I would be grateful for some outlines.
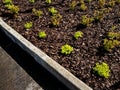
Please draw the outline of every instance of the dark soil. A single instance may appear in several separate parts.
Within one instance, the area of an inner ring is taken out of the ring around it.
[[[115,31],[120,31],[120,15],[118,15],[118,12],[120,12],[120,4],[116,4],[109,13],[107,13],[102,21],[98,22],[94,22],[89,26],[85,28],[81,27],[80,23],[81,19],[81,16],[84,15],[93,16],[93,10],[94,12],[96,6],[98,6],[97,4],[97,0],[93,1],[90,3],[85,2],[88,8],[86,11],[82,11],[79,9],[79,5],[74,9],[76,10],[69,10],[69,4],[71,0],[65,0],[62,2],[63,0],[53,0],[51,5],[47,5],[44,0],[38,0],[34,3],[33,4],[29,3],[29,0],[13,0],[15,5],[19,5],[20,11],[17,17],[16,18],[14,17],[7,11],[2,2],[2,0],[0,0],[0,15],[3,19],[6,22],[18,32],[22,35],[28,40],[45,52],[45,53],[51,57],[57,62],[68,70],[81,80],[91,87],[95,90],[120,90],[120,47],[118,47],[114,48],[111,52],[106,52],[103,48],[103,40],[106,36],[106,34],[114,24],[117,27]],[[109,65],[111,70],[110,77],[107,79],[98,76],[93,73],[92,68],[94,67],[96,62],[105,62]],[[59,26],[57,27],[51,26],[51,16],[48,11],[49,6],[50,7],[53,6],[59,11],[62,16],[62,19]],[[60,53],[60,49],[62,45],[66,44],[66,43],[74,47],[74,51],[69,55],[64,55]],[[33,7],[34,8],[42,10],[44,14],[39,18],[35,17],[31,12]],[[81,31],[84,33],[83,37],[76,40],[72,37],[76,31]],[[44,30],[47,34],[47,38],[43,39],[39,39],[38,36],[38,32]],[[24,24],[30,21],[34,22],[33,23],[33,27],[29,30],[24,29]]]

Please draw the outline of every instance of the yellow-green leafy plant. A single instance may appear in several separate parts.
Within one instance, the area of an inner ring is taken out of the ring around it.
[[[85,3],[84,3],[80,5],[80,9],[84,11],[87,9],[87,5],[86,7]]]
[[[47,5],[48,4],[51,4],[53,2],[50,0],[46,0]]]
[[[101,8],[103,8],[105,6],[106,2],[106,0],[98,0],[98,3]]]
[[[77,0],[72,0],[70,4],[69,5],[70,9],[73,10],[74,10],[78,3],[77,4]]]
[[[37,10],[34,8],[33,7],[32,12],[35,16],[39,17],[44,13],[40,10]]]
[[[87,17],[87,15],[83,15],[82,17],[81,24],[87,26],[89,26],[91,22],[93,22],[94,19],[92,18]]]
[[[103,8],[99,10],[95,10],[94,13],[94,20],[97,21],[102,21],[107,13],[108,13],[112,10],[109,6],[108,8]]]
[[[116,26],[112,26],[111,29],[111,31],[114,31],[117,27]]]
[[[46,38],[47,34],[46,35],[45,31],[40,31],[38,34],[39,38]]]
[[[107,38],[105,38],[103,43],[104,47],[105,50],[110,51],[115,47],[120,45],[120,40],[119,42],[120,36],[120,32],[116,32],[110,31],[112,32],[108,32]]]
[[[111,39],[118,39],[116,40],[120,39],[120,32],[116,32],[110,31],[112,32],[108,32],[108,38]]]
[[[86,2],[83,0],[79,0],[80,4],[84,4]]]
[[[61,53],[67,55],[72,53],[73,49],[73,47],[67,44],[66,44],[62,46],[61,49]]]
[[[105,13],[109,13],[111,10],[112,12],[112,8],[109,7],[107,8],[100,9],[102,10],[101,13],[102,11],[105,15]]]
[[[58,13],[58,11],[53,7],[49,8],[48,7],[48,11],[53,15]]]
[[[8,4],[12,4],[12,0],[3,0],[3,2],[2,0],[3,4],[7,5]]]
[[[62,18],[63,17],[59,14],[54,14],[56,15],[53,15],[51,19],[52,25],[57,26],[59,26],[60,22]]]
[[[104,48],[106,51],[110,51],[117,46],[120,45],[120,41],[113,39],[113,40],[105,38],[104,41],[103,46],[104,44]]]
[[[97,66],[93,67],[93,72],[98,75],[105,78],[109,78],[110,77],[110,73],[111,71],[108,64],[104,62],[100,63],[96,63],[96,65]]]
[[[74,38],[77,39],[80,37],[83,37],[83,32],[79,31],[77,31],[76,33],[75,31]]]
[[[104,12],[102,11],[95,10],[94,13],[94,20],[99,21],[103,20],[104,16]]]
[[[19,10],[20,10],[18,6],[11,4],[13,5],[8,4],[10,5],[6,5],[6,7],[9,11],[10,12],[13,14],[18,14]]]
[[[28,22],[24,24],[24,28],[26,29],[30,29],[33,25],[33,23],[32,22]]]
[[[30,3],[34,3],[36,1],[34,0],[29,0]]]
[[[108,3],[109,6],[111,7],[115,6],[115,1],[114,0],[110,0]]]
[[[113,32],[108,32],[108,38],[111,39],[115,39],[117,37],[117,33]]]

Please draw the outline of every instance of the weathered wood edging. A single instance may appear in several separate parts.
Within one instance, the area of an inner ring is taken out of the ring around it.
[[[52,59],[47,55],[39,49],[36,47],[22,36],[8,25],[1,19],[3,18],[0,18],[0,29],[10,38],[22,48],[24,48],[22,49],[26,51],[32,56],[33,56],[36,61],[45,68],[56,77],[68,87],[69,89],[74,90],[94,90],[91,88],[83,82],[77,78],[63,67],[55,61]]]

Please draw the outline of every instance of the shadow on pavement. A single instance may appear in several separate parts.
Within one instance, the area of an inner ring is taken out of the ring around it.
[[[68,88],[59,81],[50,73],[36,62],[33,58],[34,57],[32,57],[18,46],[18,45],[14,43],[0,30],[0,45],[14,60],[29,74],[41,87],[45,90],[69,90]]]

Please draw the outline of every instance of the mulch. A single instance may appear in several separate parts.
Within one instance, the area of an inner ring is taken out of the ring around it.
[[[119,90],[120,88],[120,48],[119,46],[115,48],[110,52],[106,52],[103,48],[103,40],[106,36],[106,33],[110,31],[111,26],[117,26],[116,31],[119,31],[120,25],[120,17],[117,16],[117,13],[120,12],[120,4],[116,4],[109,13],[107,13],[102,21],[98,22],[94,22],[89,26],[85,28],[81,27],[80,22],[83,14],[84,15],[93,16],[93,13],[94,9],[97,5],[97,1],[93,1],[90,3],[85,2],[88,8],[86,11],[82,11],[79,9],[79,5],[74,9],[76,10],[70,10],[69,8],[69,4],[72,0],[65,0],[62,2],[63,0],[53,0],[51,5],[46,4],[44,0],[36,0],[35,3],[29,3],[29,0],[13,0],[15,5],[18,5],[20,9],[18,16],[15,18],[10,14],[8,13],[1,0],[0,3],[0,15],[6,23],[10,25],[12,27],[18,32],[31,42],[37,47],[44,51],[47,55],[54,59],[57,62],[64,67],[78,78],[84,82],[95,90]],[[111,74],[110,72],[110,77],[107,79],[98,76],[93,73],[92,69],[95,65],[96,62],[105,62],[110,66]],[[60,13],[62,15],[62,19],[59,26],[57,27],[51,26],[51,16],[49,12],[48,13],[48,8],[54,6]],[[61,46],[65,44],[68,44],[74,47],[74,51],[69,55],[65,55],[61,54]],[[43,15],[39,18],[35,17],[31,12],[32,12],[32,8],[35,8],[43,11]],[[82,38],[80,38],[76,40],[72,37],[76,31],[81,31],[84,33]],[[33,23],[33,27],[31,29],[27,30],[24,28],[24,24],[30,21],[34,22]],[[40,31],[45,31],[47,35],[47,37],[43,39],[38,38],[38,32]]]

